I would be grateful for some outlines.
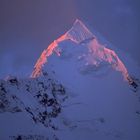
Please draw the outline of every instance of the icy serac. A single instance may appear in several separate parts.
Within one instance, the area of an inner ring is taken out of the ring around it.
[[[128,80],[128,78],[131,82],[131,79],[125,66],[114,51],[105,47],[105,46],[100,43],[99,42],[96,36],[91,32],[89,30],[81,21],[77,19],[74,23],[71,29],[63,35],[49,45],[43,52],[37,62],[32,73],[31,77],[37,77],[41,75],[43,70],[44,71],[45,71],[43,68],[44,64],[48,62],[47,61],[48,57],[54,53],[55,53],[59,56],[63,53],[59,47],[59,44],[64,41],[69,40],[78,45],[83,45],[88,49],[87,52],[83,53],[84,59],[86,59],[86,61],[84,65],[92,65],[97,67],[103,62],[107,63],[113,67],[116,70],[122,73],[123,76],[125,80]],[[77,56],[79,58],[83,56]],[[75,53],[74,50],[73,53]],[[69,47],[71,47],[70,45]]]

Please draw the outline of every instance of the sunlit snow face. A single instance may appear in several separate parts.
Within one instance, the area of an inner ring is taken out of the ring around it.
[[[104,55],[101,53],[103,49],[104,48],[100,46],[100,50],[98,47],[99,47],[99,44],[97,44],[96,40],[92,39],[94,40],[87,42],[84,44],[77,44],[70,41],[66,41],[59,43],[57,47],[53,50],[53,55],[48,58],[47,66],[48,65],[51,63],[53,64],[51,65],[58,65],[55,63],[57,63],[61,64],[61,67],[66,70],[68,69],[75,68],[76,71],[81,74],[84,75],[92,74],[93,75],[99,75],[107,73],[109,70],[109,64],[102,60],[102,57],[97,56],[100,55]],[[62,64],[63,62],[65,64]],[[96,46],[95,44],[96,42]],[[50,60],[51,62],[49,62]]]

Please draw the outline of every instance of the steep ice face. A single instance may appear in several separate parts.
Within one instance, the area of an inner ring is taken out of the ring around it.
[[[66,33],[66,37],[71,40],[77,43],[80,43],[86,40],[93,39],[94,37],[94,36],[88,29],[81,21],[77,19],[74,23],[71,29]]]
[[[86,51],[79,55],[80,54],[75,54],[74,49],[73,50],[73,54],[77,55],[77,58],[82,58],[82,59],[85,63],[83,64],[83,68],[86,64],[87,67],[92,65],[97,67],[103,62],[108,63],[114,69],[117,71],[121,72],[125,80],[128,80],[129,78],[129,82],[132,82],[132,79],[131,79],[125,66],[116,53],[112,50],[105,47],[104,45],[100,44],[98,40],[81,21],[77,19],[74,23],[71,29],[59,38],[50,44],[47,49],[44,50],[37,62],[32,73],[31,77],[37,77],[41,75],[45,70],[43,68],[45,63],[46,65],[47,61],[47,58],[53,54],[54,53],[58,55],[59,56],[61,56],[61,52],[62,54],[64,49],[65,51],[65,47],[61,48],[60,45],[61,43],[67,41],[65,40],[69,40],[74,43],[78,45],[76,46],[82,46],[86,47]],[[68,46],[71,47],[71,45]]]

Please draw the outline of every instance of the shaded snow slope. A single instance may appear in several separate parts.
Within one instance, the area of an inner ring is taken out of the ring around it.
[[[20,139],[25,140],[75,140],[79,139],[82,140],[93,139],[100,140],[104,139],[111,140],[133,140],[131,139],[139,140],[140,136],[139,129],[140,131],[140,94],[138,90],[136,94],[130,89],[125,81],[123,81],[121,75],[112,70],[106,73],[106,70],[99,72],[100,77],[97,73],[86,69],[86,73],[79,72],[75,69],[76,63],[73,63],[69,54],[60,56],[60,59],[55,59],[56,55],[50,56],[47,67],[48,72],[42,77],[30,79],[19,79],[15,77],[9,77],[5,80],[0,80],[0,131],[1,129],[0,139],[5,140],[16,140]],[[91,74],[87,75],[87,70]],[[64,66],[60,68],[60,64]],[[51,65],[54,63],[55,61],[55,65]],[[59,79],[59,83],[56,79]],[[56,70],[52,72],[53,69]]]
[[[42,77],[34,79],[18,79],[15,77],[9,77],[5,80],[0,80],[0,134],[0,139],[3,140],[13,139],[15,140],[21,137],[22,140],[27,139],[32,140],[30,139],[37,140],[46,140],[46,139],[54,136],[53,131],[53,130],[57,129],[57,123],[54,122],[61,112],[62,108],[62,104],[65,100],[67,97],[66,92],[64,87],[56,81],[47,76],[48,77]],[[42,134],[33,129],[35,128],[37,124],[37,129],[41,128],[42,129],[46,129],[46,133]],[[47,132],[49,130],[50,128],[50,132]],[[36,131],[36,132],[32,132],[32,131]],[[14,125],[13,123],[14,120]]]

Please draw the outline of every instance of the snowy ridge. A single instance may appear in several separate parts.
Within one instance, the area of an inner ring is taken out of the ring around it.
[[[31,73],[31,77],[37,77],[42,74],[42,70],[43,66],[47,61],[47,57],[48,57],[52,54],[54,49],[58,46],[59,43],[65,40],[70,40],[75,42],[76,43],[80,43],[85,40],[88,39],[92,39],[94,36],[93,35],[81,21],[77,19],[74,23],[71,29],[63,35],[56,40],[49,45],[48,48],[43,51],[35,66],[34,65],[34,70],[32,74]],[[58,55],[60,55],[59,52],[55,51]]]

